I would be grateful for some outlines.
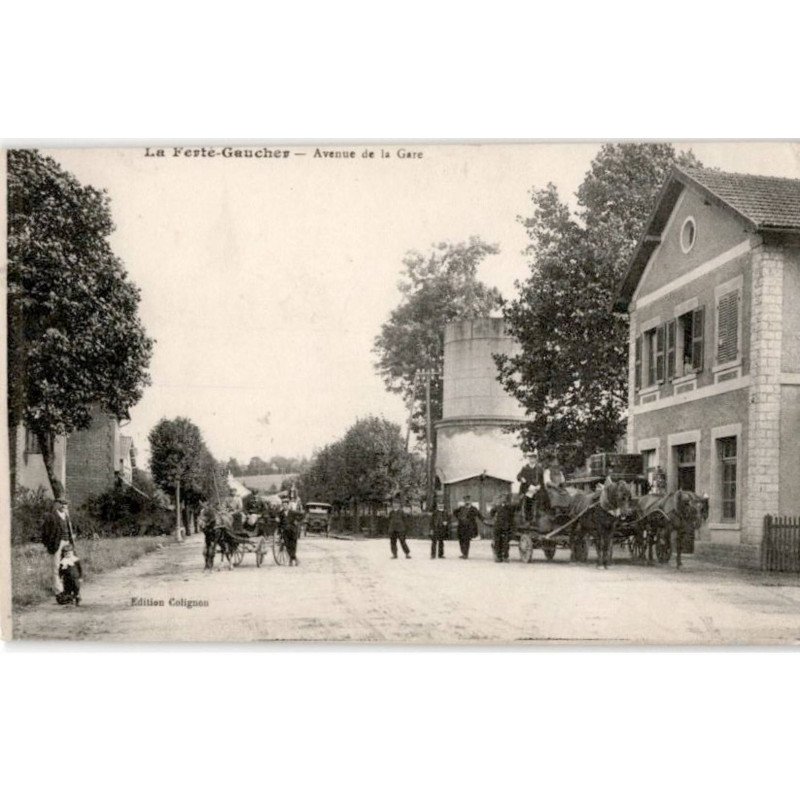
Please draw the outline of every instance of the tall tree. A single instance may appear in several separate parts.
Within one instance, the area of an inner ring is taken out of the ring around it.
[[[691,151],[677,154],[670,144],[610,144],[602,146],[577,193],[577,211],[573,212],[559,196],[554,184],[531,192],[532,215],[519,218],[529,237],[530,277],[518,285],[519,295],[505,305],[504,313],[511,332],[522,345],[518,357],[496,357],[503,386],[525,406],[530,420],[521,429],[523,445],[526,450],[553,451],[566,463],[578,466],[592,452],[614,449],[624,430],[627,398],[628,319],[611,314],[611,306],[628,261],[652,209],[655,197],[672,164],[700,165]]]
[[[227,484],[224,478],[225,465],[215,461],[205,444],[200,429],[187,418],[179,417],[172,420],[162,418],[150,432],[148,438],[151,450],[150,469],[153,479],[162,490],[176,497],[177,518],[182,520],[181,503],[185,503],[192,509],[204,500],[219,500],[227,498]]]
[[[477,279],[477,269],[486,257],[500,252],[497,245],[485,243],[478,237],[471,237],[468,242],[454,243],[444,242],[434,245],[428,253],[409,251],[404,258],[402,276],[398,286],[402,294],[402,301],[392,312],[374,342],[375,366],[389,391],[400,394],[412,410],[412,427],[415,433],[425,436],[425,410],[423,393],[416,390],[415,376],[419,370],[434,368],[441,372],[443,353],[442,333],[446,323],[459,319],[487,315],[500,308],[501,296],[497,289],[489,287]],[[439,420],[442,414],[442,385],[440,377],[431,384],[432,420]]]
[[[381,418],[370,416],[356,421],[348,430],[343,438],[320,450],[305,468],[299,479],[301,496],[308,500],[329,502],[338,509],[350,508],[357,517],[363,508],[374,509],[382,505],[388,498],[398,495],[408,501],[418,500],[424,492],[424,471],[419,457],[407,451],[398,425]]]
[[[138,316],[140,292],[129,280],[121,261],[113,254],[108,239],[114,228],[107,193],[81,184],[52,159],[32,150],[13,150],[8,152],[8,416],[13,487],[16,428],[22,421],[39,442],[51,488],[56,491],[53,445],[55,435],[64,435],[88,425],[95,406],[122,419],[139,399],[150,378],[147,372],[153,345]]]

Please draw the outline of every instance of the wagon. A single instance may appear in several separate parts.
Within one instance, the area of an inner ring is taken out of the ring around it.
[[[282,532],[277,520],[268,512],[260,515],[252,514],[248,517],[238,521],[234,518],[234,526],[231,535],[234,541],[234,547],[231,557],[234,567],[242,564],[246,554],[251,553],[255,554],[256,567],[261,567],[266,553],[272,551],[274,562],[278,565],[283,566],[289,564],[289,558]]]
[[[558,549],[570,549],[574,561],[586,561],[588,557],[588,550],[584,537],[574,537],[575,527],[583,513],[571,517],[568,508],[556,506],[548,512],[539,514],[535,520],[525,521],[521,506],[515,517],[515,524],[511,539],[518,543],[520,558],[525,563],[531,563],[535,549],[541,549],[548,561],[552,561]]]

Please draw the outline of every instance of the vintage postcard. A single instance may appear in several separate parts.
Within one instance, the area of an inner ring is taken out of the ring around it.
[[[3,495],[3,636],[12,639],[186,642],[294,641],[417,644],[793,645],[800,641],[800,144],[789,142],[366,143],[145,143],[138,147],[18,148],[3,152],[7,403]]]

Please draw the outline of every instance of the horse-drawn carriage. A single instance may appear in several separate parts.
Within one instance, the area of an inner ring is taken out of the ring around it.
[[[282,566],[289,564],[290,558],[285,536],[285,528],[280,522],[280,510],[268,505],[260,511],[248,514],[239,510],[233,511],[216,509],[210,506],[204,510],[201,520],[206,541],[204,556],[206,569],[212,569],[218,552],[223,563],[227,560],[229,567],[240,566],[249,552],[255,554],[256,567],[261,567],[267,553],[271,550],[275,564]]]
[[[610,565],[614,545],[626,546],[633,561],[653,561],[654,552],[659,563],[669,563],[675,540],[679,568],[684,545],[708,515],[708,500],[688,491],[681,490],[661,495],[649,494],[641,455],[605,453],[590,457],[586,474],[574,476],[560,489],[540,487],[526,513],[525,504],[521,503],[516,515],[514,537],[518,540],[521,560],[530,564],[534,549],[541,548],[547,560],[552,560],[558,548],[570,549],[572,561],[587,561],[589,552],[589,542],[593,542],[597,550],[598,566]]]
[[[521,561],[531,563],[535,548],[541,548],[548,561],[552,561],[558,548],[570,549],[572,561],[584,562],[588,560],[590,540],[594,540],[598,550],[598,560],[602,555],[605,566],[610,559],[610,543],[606,542],[609,535],[613,536],[619,515],[630,497],[627,485],[621,481],[609,481],[590,491],[573,488],[542,488],[534,495],[532,504],[520,504],[515,517],[515,531],[514,538],[518,539]]]

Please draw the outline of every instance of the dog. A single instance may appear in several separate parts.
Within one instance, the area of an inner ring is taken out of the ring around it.
[[[71,544],[67,544],[63,547],[59,563],[59,573],[63,586],[63,592],[56,598],[59,604],[69,604],[74,603],[77,607],[80,603],[80,589],[82,578],[82,568],[80,560],[77,556]]]

